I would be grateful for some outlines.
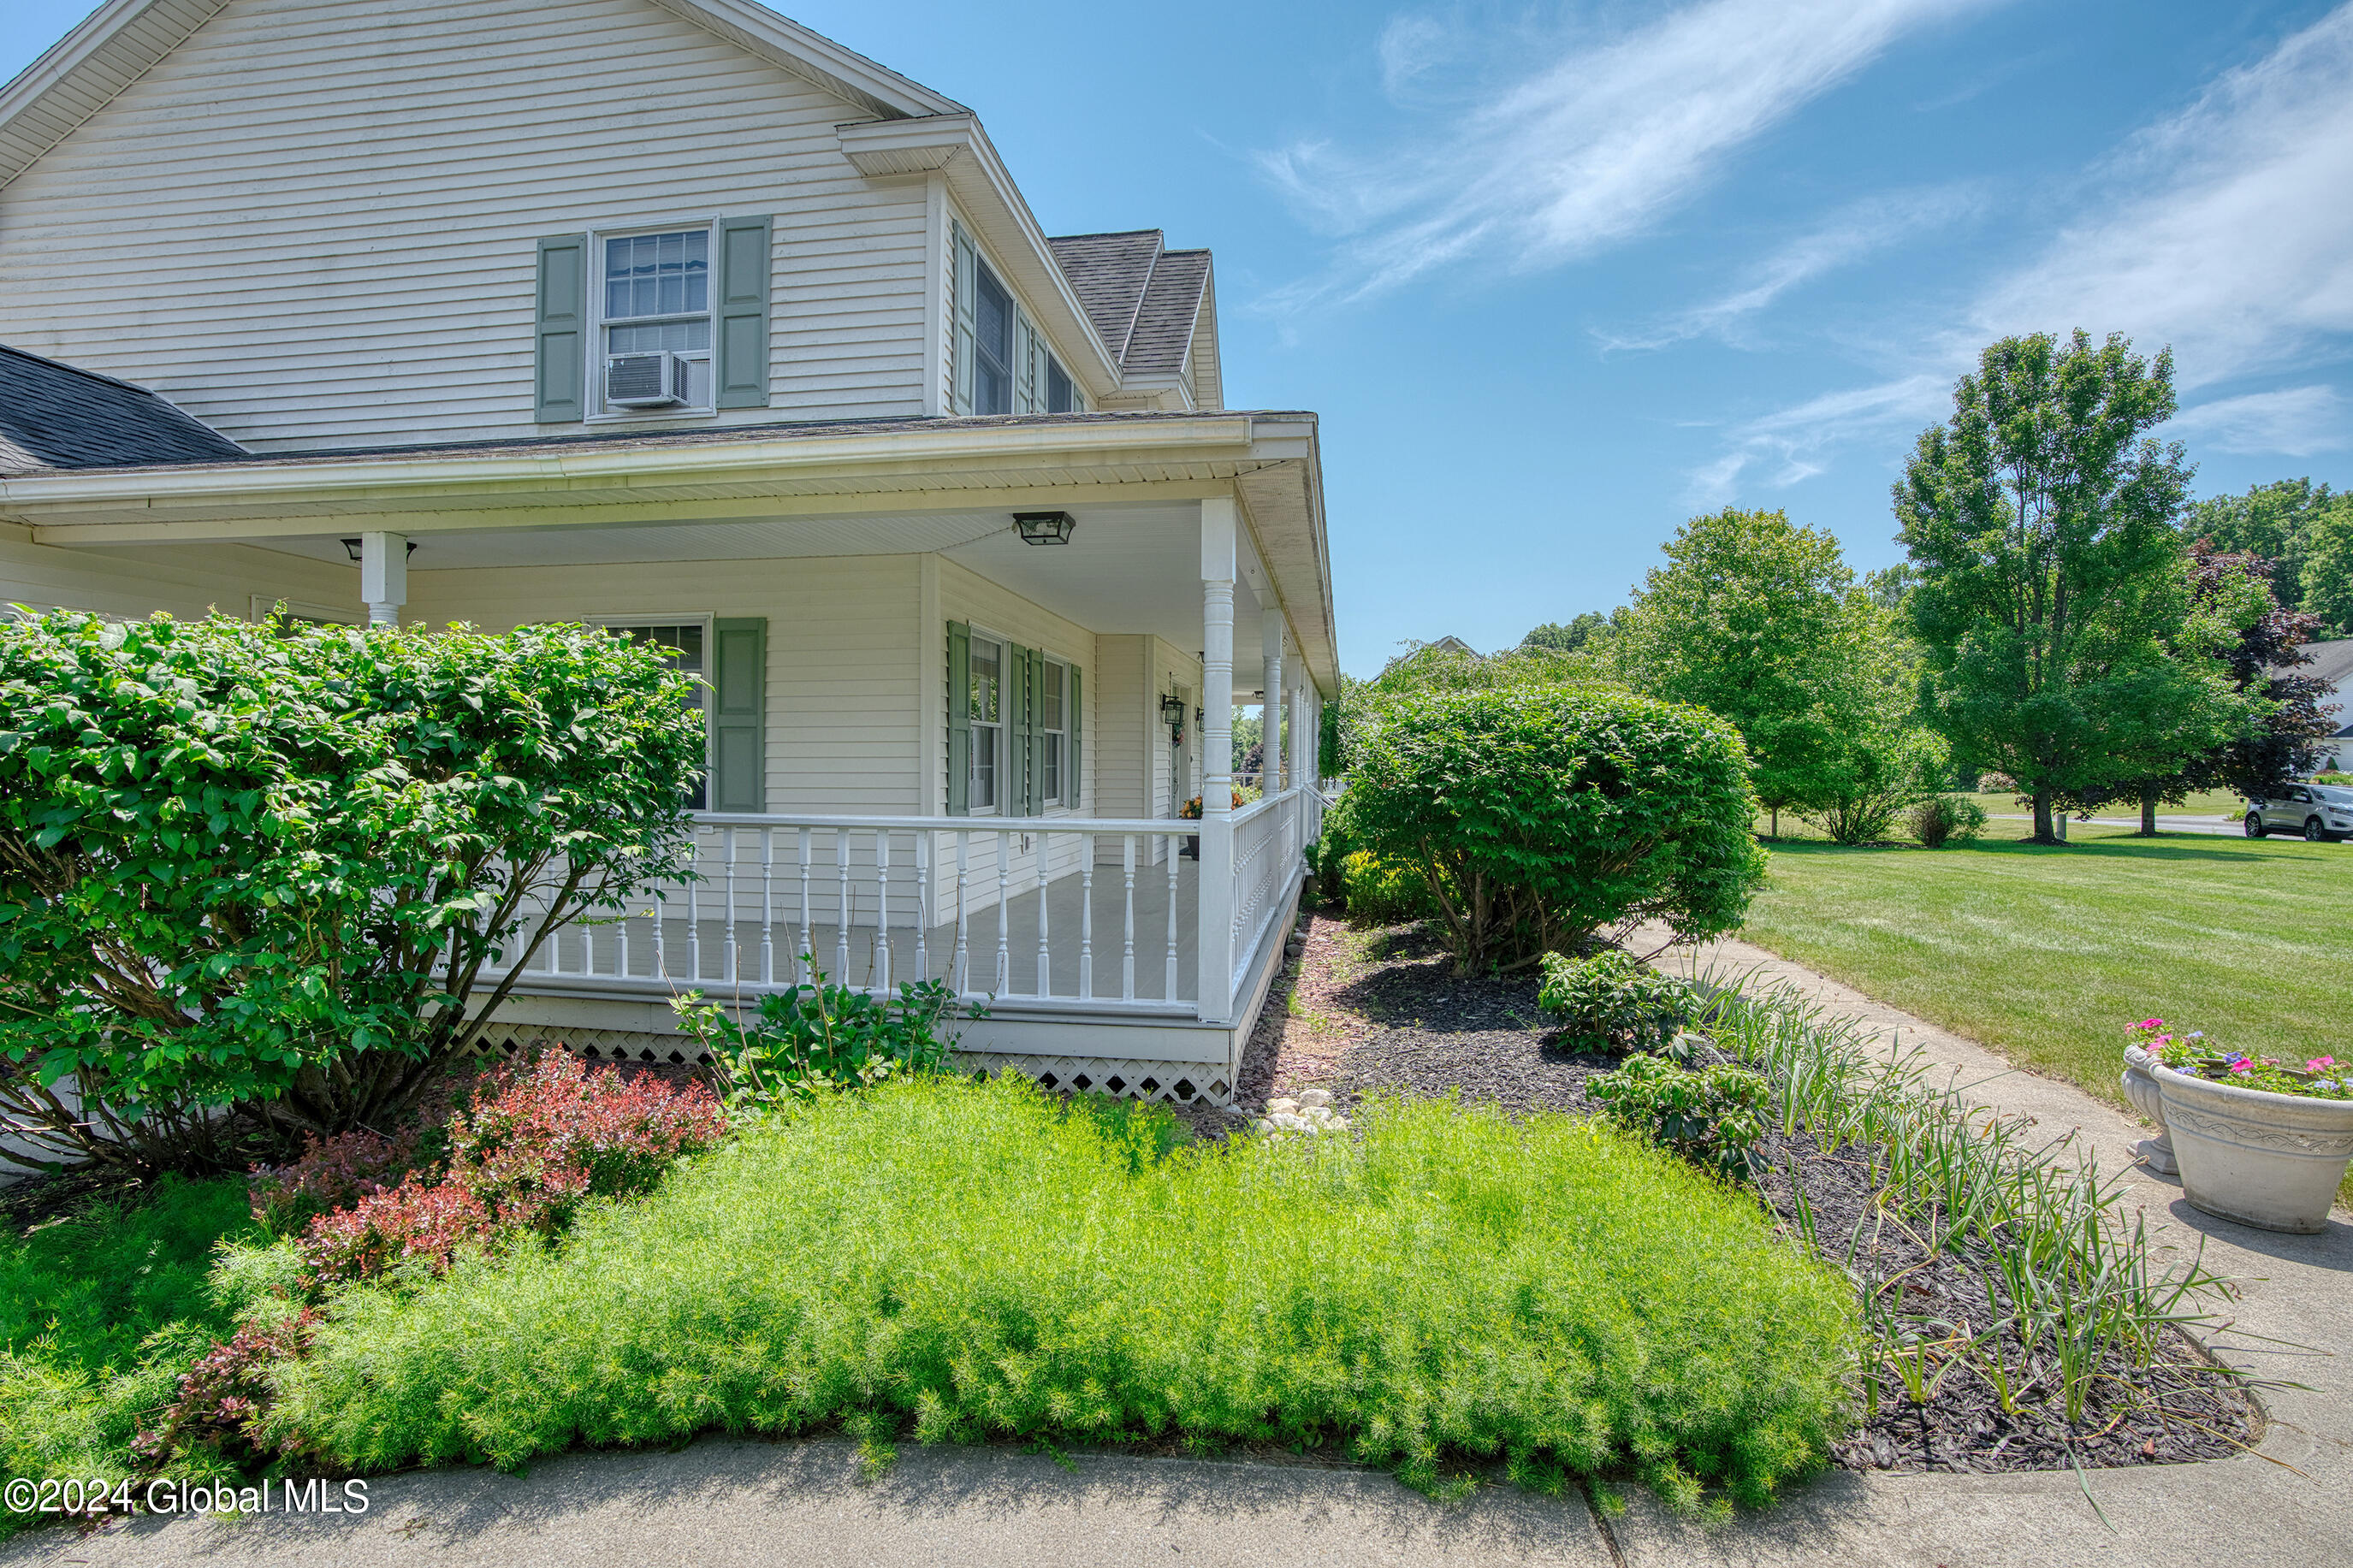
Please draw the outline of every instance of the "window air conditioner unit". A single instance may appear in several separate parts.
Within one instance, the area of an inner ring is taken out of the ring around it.
[[[627,408],[651,408],[681,405],[688,402],[688,362],[669,350],[613,354],[607,359],[605,397],[607,405]]]

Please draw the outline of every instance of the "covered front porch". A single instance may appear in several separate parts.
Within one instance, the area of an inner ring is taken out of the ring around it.
[[[865,989],[937,980],[989,1016],[965,1026],[963,1044],[983,1060],[1126,1065],[1077,1074],[1176,1098],[1223,1098],[1322,820],[1314,740],[1336,668],[1312,417],[1058,416],[463,448],[286,458],[43,478],[5,498],[31,525],[30,557],[49,579],[141,584],[142,603],[116,603],[96,591],[12,595],[112,613],[201,613],[159,595],[170,577],[231,614],[503,629],[549,621],[601,624],[694,655],[711,743],[691,871],[605,921],[566,930],[521,963],[496,1026],[509,1040],[556,1038],[605,1054],[663,1057],[684,1048],[669,1002],[691,988],[731,1006],[823,973]],[[1235,800],[1229,718],[1237,703],[1259,706],[1267,739],[1263,773]]]

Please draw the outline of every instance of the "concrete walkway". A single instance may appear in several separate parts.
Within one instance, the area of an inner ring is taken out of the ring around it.
[[[1884,1568],[2163,1568],[2258,1563],[2286,1568],[2353,1568],[2353,1223],[2312,1238],[2268,1235],[2197,1214],[2172,1184],[2135,1168],[2128,1196],[2168,1241],[2240,1279],[2243,1296],[2213,1348],[2259,1377],[2306,1384],[2263,1393],[2271,1421],[2257,1455],[2190,1466],[1999,1477],[1824,1475],[1772,1510],[1712,1531],[1681,1524],[1638,1490],[1605,1533],[1584,1507],[1494,1488],[1442,1510],[1377,1472],[1308,1465],[1043,1454],[906,1447],[892,1470],[861,1482],[854,1452],[840,1443],[701,1442],[678,1452],[565,1456],[516,1479],[473,1468],[379,1478],[364,1516],[143,1519],[84,1536],[45,1530],[0,1549],[0,1563],[382,1565],[743,1563],[1071,1565],[1154,1561],[1257,1568],[1308,1563],[1449,1568],[1490,1564]],[[1749,973],[1749,984],[1790,984],[1894,1046],[1921,1047],[1983,1103],[2028,1114],[2116,1169],[2142,1131],[2119,1112],[2068,1086],[2011,1069],[1988,1051],[1743,943],[1703,949],[1696,962]]]

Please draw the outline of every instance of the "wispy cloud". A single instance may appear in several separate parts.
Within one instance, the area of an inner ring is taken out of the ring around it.
[[[2199,443],[2226,453],[2303,457],[2353,448],[2353,423],[2345,400],[2331,385],[2313,384],[2211,401],[2183,411],[2166,427],[2166,436]]]
[[[1907,33],[1995,0],[1700,0],[1630,31],[1570,44],[1535,71],[1493,90],[1430,148],[1367,153],[1316,140],[1261,155],[1263,174],[1302,210],[1345,237],[1328,274],[1277,291],[1268,303],[1277,309],[1362,299],[1451,266],[1476,262],[1520,270],[1557,265],[1641,232],[1710,180],[1731,153],[1863,67]],[[1419,17],[1392,26],[1382,40],[1383,78],[1393,92],[1415,79],[1422,58],[1442,57],[1451,45],[1441,26]]]
[[[1736,342],[1750,321],[1791,291],[1841,268],[1858,264],[1918,236],[1946,226],[1982,208],[1987,196],[1983,186],[1973,184],[1885,194],[1853,203],[1809,232],[1796,237],[1753,267],[1736,289],[1649,326],[1598,334],[1605,350],[1649,350],[1709,335]]]
[[[2252,64],[2223,73],[2189,108],[2142,132],[2092,172],[2086,187],[2107,194],[2059,230],[2031,261],[1995,279],[1950,321],[1926,325],[1910,344],[1891,345],[1908,373],[1899,379],[1816,398],[1732,429],[1722,450],[1690,475],[1694,495],[1720,499],[1744,479],[1786,485],[1821,470],[1838,447],[1868,439],[1875,446],[1949,411],[1942,395],[1983,343],[2010,332],[2124,331],[2146,352],[2170,342],[2184,389],[2288,370],[2344,355],[2353,321],[2353,3],[2348,3]],[[2184,414],[2172,428],[2222,450],[2300,455],[2346,447],[2342,402],[2332,388],[2318,384],[2216,400]],[[1913,400],[1894,392],[1904,387],[1934,389]]]
[[[1949,407],[1950,379],[1922,372],[1874,384],[1827,394],[1734,426],[1723,452],[1691,475],[1685,500],[1700,509],[1722,505],[1736,498],[1742,479],[1755,470],[1767,486],[1792,485],[1823,471],[1834,448],[1866,438],[1881,444],[1918,430]]]
[[[2148,347],[2172,342],[2181,383],[2191,387],[2305,361],[2317,337],[2353,331],[2353,6],[2349,4],[2289,38],[2261,61],[2223,74],[2189,110],[2137,137],[2102,174],[2128,193],[2085,221],[2067,226],[2037,261],[1988,290],[1970,322],[1979,338],[2028,330],[2123,330]]]

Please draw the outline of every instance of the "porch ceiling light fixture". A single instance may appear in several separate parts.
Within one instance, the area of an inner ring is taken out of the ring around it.
[[[1014,521],[1024,542],[1032,545],[1057,545],[1070,542],[1076,521],[1066,510],[1015,513]]]
[[[346,537],[340,541],[345,549],[350,561],[354,563],[362,563],[364,556],[364,542],[361,537]],[[417,547],[417,542],[412,539],[406,542],[405,554],[413,556]]]

